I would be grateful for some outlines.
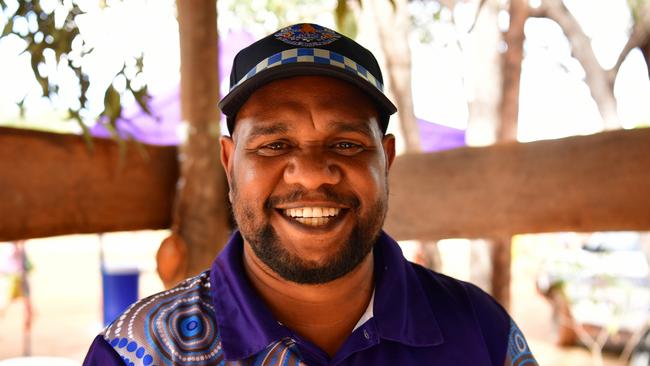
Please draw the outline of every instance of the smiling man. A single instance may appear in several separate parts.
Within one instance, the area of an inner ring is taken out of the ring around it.
[[[383,93],[381,70],[372,54],[357,43],[333,31],[314,24],[298,24],[283,29],[242,50],[234,60],[230,93],[219,102],[232,136],[221,138],[221,159],[228,178],[234,217],[239,228],[209,270],[170,290],[136,302],[96,338],[86,358],[85,365],[219,365],[223,364],[300,365],[536,365],[521,332],[498,303],[473,285],[438,274],[406,261],[396,243],[382,230],[388,202],[388,173],[395,156],[395,138],[386,133],[389,117],[397,109]]]

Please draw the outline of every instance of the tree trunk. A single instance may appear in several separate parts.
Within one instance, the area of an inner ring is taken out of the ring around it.
[[[410,19],[407,7],[407,0],[396,0],[392,2],[385,0],[370,0],[363,2],[364,9],[370,12],[376,26],[378,42],[382,52],[386,72],[384,80],[395,103],[398,110],[398,114],[400,133],[404,141],[404,153],[410,153],[421,152],[420,133],[414,112],[411,79],[411,55],[409,43]]]
[[[229,234],[229,209],[227,205],[227,187],[224,173],[219,161],[219,117],[217,106],[219,85],[218,76],[218,49],[216,0],[200,0],[184,1],[178,0],[177,4],[181,57],[181,112],[183,120],[187,123],[187,139],[181,148],[180,160],[181,174],[177,187],[177,198],[174,216],[174,230],[186,245],[187,252],[186,265],[186,276],[198,273],[206,269],[225,243]]]
[[[356,10],[359,21],[365,24],[361,27],[360,38],[365,38],[362,42],[375,49],[375,54],[379,62],[383,64],[385,91],[395,103],[398,109],[397,116],[392,118],[391,129],[396,135],[398,153],[417,153],[421,151],[420,132],[414,111],[412,91],[411,71],[411,53],[409,44],[410,24],[410,16],[408,12],[408,2],[404,0],[389,1],[385,0],[371,0],[363,2],[363,8]],[[418,243],[417,256],[422,259],[423,264],[434,270],[440,270],[440,255],[437,245],[437,241],[423,241]],[[392,128],[393,124],[397,124],[397,128]]]
[[[506,309],[510,309],[511,297],[511,247],[512,237],[506,236],[499,238],[492,238],[491,243],[491,251],[490,255],[492,272],[490,284],[490,294]]]
[[[498,0],[487,0],[481,9],[475,24],[468,43],[464,48],[465,55],[469,68],[466,78],[472,93],[469,100],[469,117],[466,135],[466,141],[469,146],[483,146],[490,145],[496,142],[496,131],[500,120],[499,115],[500,96],[502,93],[501,56],[498,51],[502,36],[498,28],[497,18],[500,9]]]
[[[527,0],[511,0],[509,13],[510,17],[509,27],[504,36],[507,49],[503,57],[502,75],[503,75],[502,91],[500,103],[500,123],[497,129],[497,142],[508,142],[517,141],[517,132],[519,105],[521,70],[523,57],[524,31],[524,27],[528,14],[528,9]]]
[[[497,125],[496,136],[498,143],[511,142],[517,142],[518,115],[521,68],[523,58],[524,26],[527,18],[528,8],[527,0],[510,0],[509,19],[509,27],[504,36],[507,49],[503,56],[502,73],[503,79],[499,113],[501,122]],[[510,304],[511,267],[511,237],[506,236],[493,239],[491,255],[492,262],[491,281],[491,293],[501,305],[508,309]]]
[[[464,50],[470,66],[469,73],[465,78],[470,86],[473,94],[469,101],[469,117],[466,135],[466,143],[471,146],[482,146],[494,144],[497,140],[500,120],[499,112],[502,89],[502,66],[500,55],[498,51],[502,36],[498,28],[497,20],[500,7],[498,0],[488,0],[477,6],[477,15],[470,39]],[[474,240],[470,248],[471,256],[470,281],[494,295],[492,286],[494,275],[499,272],[494,270],[495,266],[500,266],[508,264],[493,262],[493,248],[502,246],[494,242],[493,238],[484,238],[490,240]],[[497,300],[503,303],[502,298]]]

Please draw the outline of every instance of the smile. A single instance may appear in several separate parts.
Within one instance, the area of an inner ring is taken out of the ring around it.
[[[283,213],[285,216],[297,221],[302,224],[313,226],[322,226],[327,224],[339,215],[342,209],[331,207],[301,207],[297,208],[284,209]]]

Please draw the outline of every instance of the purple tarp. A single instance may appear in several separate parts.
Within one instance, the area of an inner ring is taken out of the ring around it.
[[[418,118],[417,121],[420,132],[421,140],[421,146],[423,151],[428,152],[446,150],[465,146],[465,131],[423,120]]]

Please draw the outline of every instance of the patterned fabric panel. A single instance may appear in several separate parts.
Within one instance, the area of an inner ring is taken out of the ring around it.
[[[510,328],[508,344],[508,349],[506,357],[505,366],[536,366],[538,365],[521,331],[511,318],[510,323]]]
[[[208,271],[186,280],[174,288],[141,300],[133,304],[115,321],[104,330],[103,337],[122,357],[126,365],[214,365],[223,364],[224,359],[214,314],[214,309],[209,290],[210,286]]]
[[[350,59],[342,55],[332,51],[315,48],[296,48],[283,51],[273,55],[261,61],[253,68],[235,85],[230,88],[232,90],[244,82],[262,71],[282,64],[301,63],[315,63],[331,65],[355,74],[368,82],[383,93],[383,85],[379,80],[361,65]]]
[[[219,331],[215,319],[210,291],[209,270],[197,276],[186,280],[174,288],[141,300],[133,304],[115,321],[104,330],[103,337],[117,352],[127,366],[190,365],[188,366],[215,365],[234,366],[238,365],[273,366],[297,366],[302,365],[296,345],[291,339],[283,339],[268,346],[265,350],[246,360],[236,361],[226,361],[221,345]]]

